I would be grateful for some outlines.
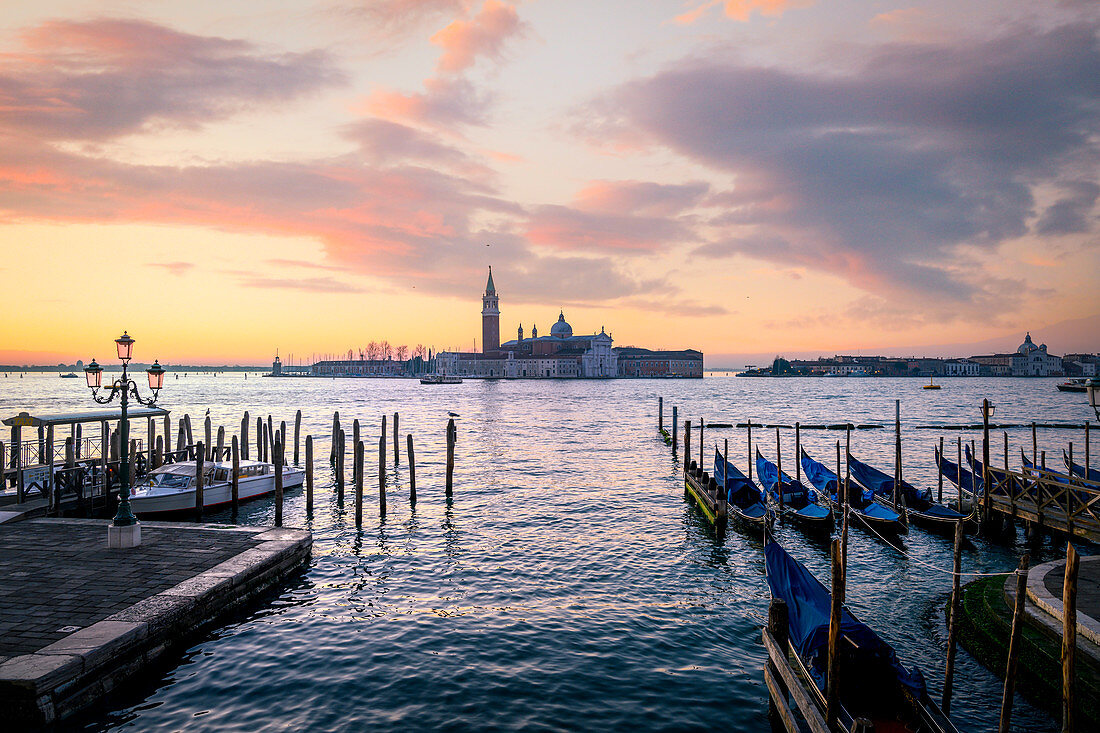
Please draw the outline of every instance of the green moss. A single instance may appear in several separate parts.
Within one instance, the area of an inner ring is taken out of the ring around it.
[[[1004,597],[1004,577],[991,577],[974,581],[963,587],[959,629],[959,644],[987,668],[1003,680],[1005,671],[1013,610],[1006,603]],[[1061,719],[1061,641],[1025,623],[1022,630],[1022,639],[1017,667],[1015,689],[1032,703]],[[1080,729],[1093,729],[1100,720],[1100,669],[1086,656],[1078,652],[1076,656],[1076,698]]]

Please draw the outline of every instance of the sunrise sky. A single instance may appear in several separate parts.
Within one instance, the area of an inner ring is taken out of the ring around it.
[[[374,340],[470,349],[480,333],[480,295],[490,263],[501,299],[503,338],[534,324],[546,332],[562,307],[577,333],[609,329],[618,345],[702,349],[709,364],[739,355],[886,351],[909,354],[993,341],[1013,349],[1028,328],[1055,353],[1100,350],[1100,248],[1097,236],[1100,181],[1100,3],[1092,1],[682,0],[610,1],[317,0],[296,2],[9,0],[0,9],[0,290],[7,308],[0,322],[0,364],[105,359],[123,327],[138,340],[137,358],[190,363],[264,363],[273,355],[345,352]]]

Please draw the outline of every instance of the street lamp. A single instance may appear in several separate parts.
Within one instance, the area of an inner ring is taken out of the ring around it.
[[[1098,421],[1100,421],[1100,404],[1097,403],[1100,398],[1100,378],[1092,377],[1087,384],[1087,391],[1089,404],[1093,409]]]
[[[153,393],[153,397],[146,399],[141,397],[138,391],[138,385],[127,376],[128,363],[132,357],[134,340],[124,331],[123,335],[115,340],[118,356],[123,364],[122,376],[112,383],[110,393],[102,397],[96,394],[102,386],[102,367],[93,359],[84,370],[88,386],[92,391],[93,400],[100,404],[109,404],[117,395],[120,399],[121,413],[119,432],[120,464],[120,500],[118,510],[109,529],[109,547],[133,547],[140,544],[140,528],[130,506],[130,482],[128,404],[131,397],[140,404],[153,407],[163,386],[165,370],[156,362],[147,370],[148,384]]]

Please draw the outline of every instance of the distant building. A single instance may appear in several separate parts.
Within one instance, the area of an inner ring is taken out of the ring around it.
[[[375,377],[388,376],[393,377],[410,375],[410,361],[361,359],[359,360],[327,360],[314,363],[311,368],[310,376],[338,377]]]
[[[531,335],[526,337],[521,323],[517,329],[517,339],[499,343],[499,298],[490,268],[485,291],[482,298],[482,352],[439,352],[438,368],[441,373],[459,376],[494,378],[613,378],[623,376],[642,376],[640,366],[625,375],[620,367],[621,349],[614,348],[612,336],[602,327],[599,333],[576,335],[561,310],[556,322],[551,326],[549,335],[539,337],[537,327],[532,326]],[[649,360],[655,363],[663,360],[665,367],[647,366],[644,371],[661,372],[652,376],[702,376],[702,354],[696,351],[680,352],[649,352],[629,347],[631,363],[637,362],[639,353],[662,354]]]
[[[941,373],[944,376],[980,376],[980,364],[970,359],[959,359],[949,359],[942,361],[943,369]]]
[[[679,351],[655,351],[634,347],[615,348],[618,355],[618,377],[651,378],[703,378],[703,353],[691,349]]]
[[[1064,374],[1062,358],[1048,354],[1046,344],[1035,345],[1028,331],[1024,341],[1014,353],[996,354],[973,356],[969,359],[980,363],[982,375],[997,376],[1060,376]]]

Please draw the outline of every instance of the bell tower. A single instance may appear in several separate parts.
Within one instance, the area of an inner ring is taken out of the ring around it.
[[[499,303],[492,276],[491,266],[490,265],[486,289],[483,296],[482,325],[482,333],[483,353],[499,351]]]

